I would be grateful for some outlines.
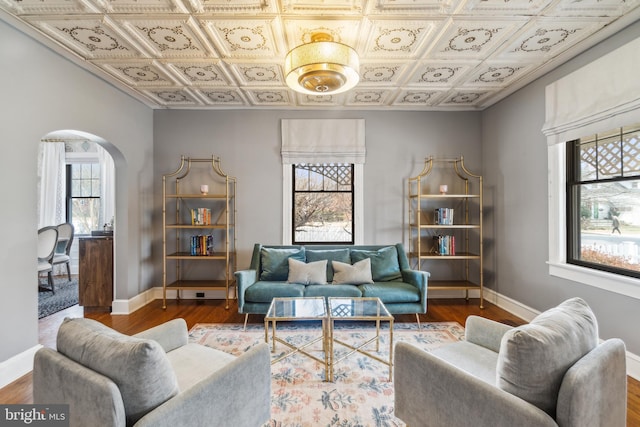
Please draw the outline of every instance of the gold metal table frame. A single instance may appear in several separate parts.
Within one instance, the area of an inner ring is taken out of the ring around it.
[[[379,298],[369,298],[365,297],[355,298],[329,297],[327,302],[328,310],[329,335],[328,339],[329,349],[329,381],[334,382],[334,367],[338,363],[357,352],[386,365],[389,367],[389,381],[392,381],[393,369],[393,325],[394,319]],[[374,337],[358,345],[347,343],[335,338],[335,321],[374,321],[376,325],[376,333]],[[364,348],[372,342],[376,342],[376,352],[380,352],[380,324],[384,321],[389,322],[389,358],[386,360]],[[351,350],[339,359],[335,359],[334,344],[338,344]]]
[[[302,297],[298,298],[274,298],[264,319],[265,325],[265,342],[269,344],[269,325],[271,322],[272,352],[276,351],[276,342],[283,344],[291,350],[271,362],[272,365],[296,353],[302,354],[320,363],[324,366],[325,376],[325,381],[328,381],[330,364],[329,360],[328,343],[329,338],[327,308],[324,297]],[[311,340],[301,345],[294,345],[277,336],[277,322],[282,321],[298,321],[301,320],[319,320],[322,324],[321,336]],[[311,353],[305,349],[320,341],[322,342],[322,352],[325,357],[321,358]]]

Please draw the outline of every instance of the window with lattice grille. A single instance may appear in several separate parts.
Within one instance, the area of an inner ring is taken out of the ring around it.
[[[594,135],[567,143],[567,262],[583,266],[634,277],[640,277],[640,124]]]
[[[354,164],[293,164],[293,207],[292,240],[293,244],[318,243],[354,244]]]

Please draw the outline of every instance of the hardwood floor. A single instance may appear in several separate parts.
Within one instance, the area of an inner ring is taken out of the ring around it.
[[[161,300],[157,300],[129,315],[112,315],[108,313],[85,313],[82,307],[74,306],[39,321],[40,345],[55,348],[55,336],[58,328],[65,317],[85,317],[97,320],[125,334],[133,334],[175,318],[185,318],[189,329],[197,323],[242,323],[245,317],[237,312],[237,308],[232,304],[229,310],[225,310],[223,300],[193,301],[195,300],[169,301],[166,310],[161,309]],[[485,301],[485,308],[480,310],[477,300],[465,301],[461,299],[451,300],[435,299],[429,301],[428,313],[420,316],[421,322],[455,321],[463,325],[468,315],[478,315],[515,326],[525,323],[523,320],[502,309]],[[0,404],[25,404],[32,403],[32,379],[29,373],[0,390]],[[640,382],[629,377],[628,381],[627,418],[627,427],[640,426]],[[415,315],[398,315],[395,322],[415,322]],[[249,323],[262,323],[264,316],[258,315],[249,315]]]

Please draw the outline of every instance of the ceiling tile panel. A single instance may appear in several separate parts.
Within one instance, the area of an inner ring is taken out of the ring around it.
[[[119,33],[118,28],[110,24],[106,19],[99,15],[85,15],[85,19],[68,20],[61,18],[54,18],[28,17],[30,23],[86,60],[106,58],[117,59],[139,58],[145,56],[142,51],[129,40]]]
[[[345,109],[452,110],[482,110],[612,34],[640,18],[640,0],[0,0],[0,17],[53,49],[153,108],[200,109],[250,108],[255,109]],[[360,58],[360,81],[353,90],[337,95],[303,95],[287,88],[284,76],[284,58],[290,49],[311,41],[311,36],[318,32],[328,33],[334,40],[354,47]]]
[[[272,19],[261,20],[253,19],[219,20],[202,19],[202,23],[206,28],[208,35],[212,38],[222,57],[227,58],[271,58],[284,56],[284,49],[278,42],[280,31],[279,22]]]

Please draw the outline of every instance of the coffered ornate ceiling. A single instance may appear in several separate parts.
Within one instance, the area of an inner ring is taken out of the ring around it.
[[[485,108],[609,35],[608,29],[617,29],[639,18],[640,0],[0,0],[0,16],[153,108],[252,108],[446,110],[477,110]],[[336,40],[354,47],[360,56],[360,82],[353,90],[339,95],[317,96],[301,95],[285,87],[283,71],[284,57],[291,48],[310,41],[311,34],[320,30],[330,34]]]

